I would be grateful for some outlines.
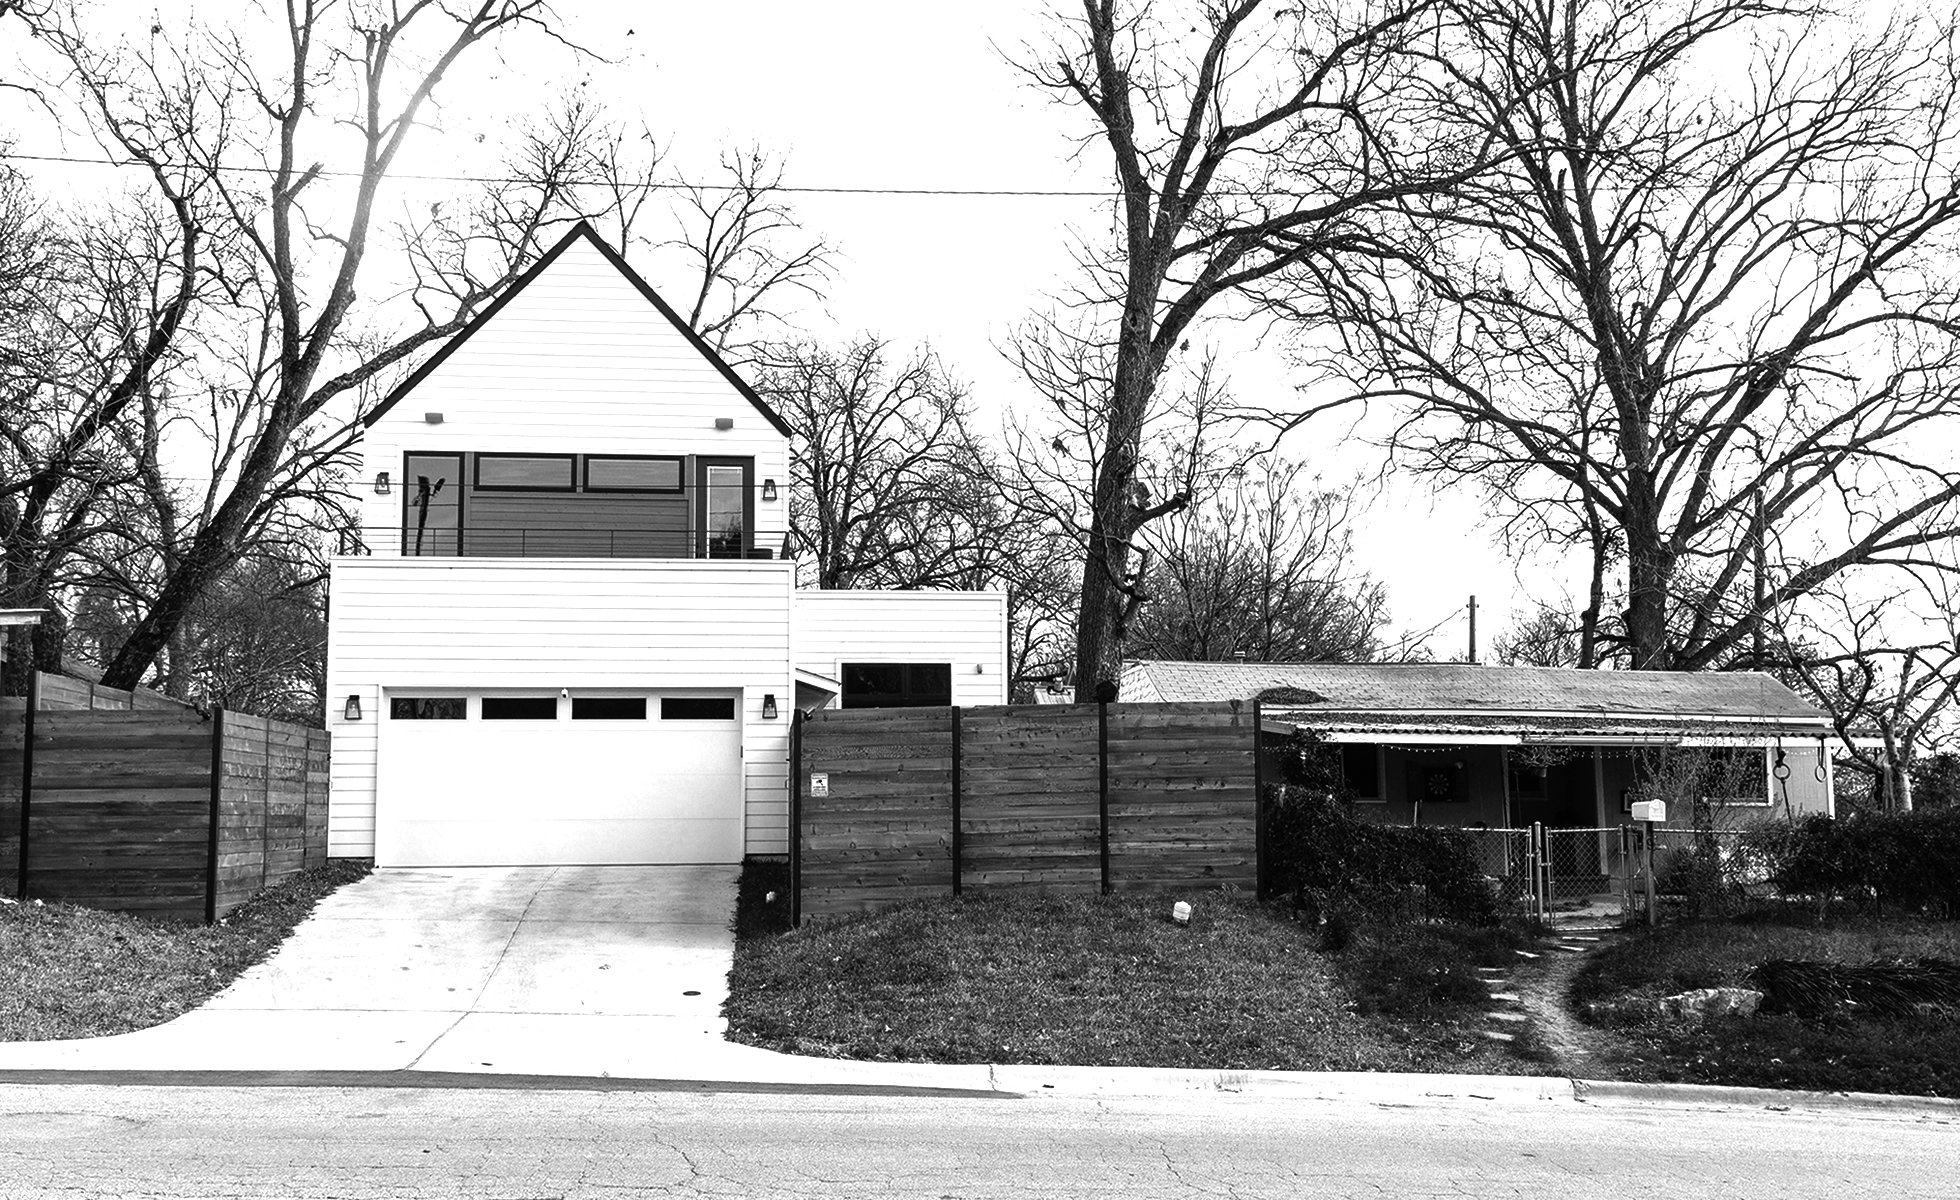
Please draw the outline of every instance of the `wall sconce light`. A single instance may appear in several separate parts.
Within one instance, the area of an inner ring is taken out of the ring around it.
[[[778,718],[778,710],[776,696],[772,693],[764,695],[761,713],[763,719],[772,720]]]
[[[444,414],[441,412],[425,412],[424,417],[425,423],[432,425],[438,425],[444,423]]]
[[[362,719],[362,706],[359,694],[350,694],[345,703],[343,715],[346,721],[358,721]]]
[[[764,479],[761,492],[761,499],[766,502],[775,502],[778,498],[778,489],[775,479]]]
[[[976,663],[974,671],[975,675],[984,675],[985,671],[984,663]]]
[[[390,473],[386,471],[382,471],[377,474],[374,484],[374,493],[380,495],[388,495],[391,491]]]
[[[727,431],[732,429],[734,425],[733,418],[725,417],[719,417],[714,419],[714,428],[719,431]]]

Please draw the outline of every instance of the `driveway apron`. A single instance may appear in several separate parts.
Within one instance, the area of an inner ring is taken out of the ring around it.
[[[584,1074],[689,1074],[750,1050],[724,1042],[721,1012],[733,951],[731,925],[737,871],[733,866],[382,869],[324,899],[279,950],[201,1008],[162,1026],[118,1037],[0,1046],[0,1067],[52,1066],[175,1069],[417,1069]]]

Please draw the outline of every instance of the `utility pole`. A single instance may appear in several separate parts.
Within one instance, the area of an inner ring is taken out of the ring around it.
[[[1468,662],[1473,665],[1477,663],[1477,641],[1476,632],[1477,600],[1475,595],[1470,595],[1468,606]]]
[[[1766,557],[1763,502],[1759,487],[1754,498],[1754,536],[1753,569],[1754,613],[1752,644],[1753,669],[1759,672],[1763,670],[1765,657],[1765,579]]]

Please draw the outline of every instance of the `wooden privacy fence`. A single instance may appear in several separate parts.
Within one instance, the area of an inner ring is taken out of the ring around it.
[[[1035,887],[1082,891],[1255,884],[1257,868],[1256,757],[1253,705],[1221,703],[824,710],[797,718],[793,728],[792,867],[796,914],[830,915],[975,888]]]
[[[93,907],[215,920],[266,886],[326,859],[327,733],[223,710],[206,714],[155,693],[118,691],[59,676],[36,674],[31,699],[0,708],[0,869],[18,897],[68,901]]]

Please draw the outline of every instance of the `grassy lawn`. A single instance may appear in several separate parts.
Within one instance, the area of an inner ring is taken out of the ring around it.
[[[361,860],[333,860],[265,891],[214,925],[154,919],[63,904],[0,904],[0,1041],[63,1039],[123,1033],[160,1024],[202,1003],[276,948],[322,896],[368,873],[369,865]]]
[[[1609,1008],[1588,1017],[1602,1032],[1601,1053],[1628,1079],[1947,1096],[1960,1095],[1960,1021],[1950,1017],[1808,1021],[1784,1013],[1718,1021],[1699,1027]],[[1775,921],[1688,922],[1631,937],[1598,953],[1574,981],[1572,998],[1583,1015],[1590,1005],[1625,1004],[1703,987],[1746,986],[1746,977],[1759,963],[1779,957],[1854,965],[1929,957],[1960,961],[1960,923],[1905,920],[1842,919],[1823,924]]]
[[[914,903],[873,915],[784,930],[786,878],[770,864],[753,864],[745,874],[728,1016],[734,1040],[795,1053],[878,1060],[1216,1068],[1526,1072],[1534,1065],[1478,1037],[1486,994],[1473,980],[1476,960],[1509,953],[1503,936],[1412,931],[1391,935],[1358,930],[1342,954],[1323,954],[1307,931],[1277,912],[1230,893],[1192,893],[1196,913],[1187,927],[1169,921],[1170,897],[984,895]]]

